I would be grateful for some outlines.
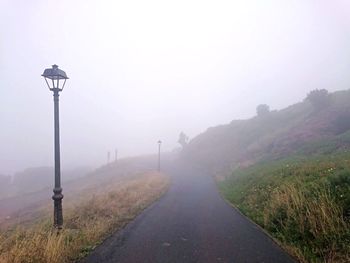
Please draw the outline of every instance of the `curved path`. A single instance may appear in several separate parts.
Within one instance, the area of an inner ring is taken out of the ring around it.
[[[198,169],[179,163],[168,164],[165,169],[172,179],[172,184],[168,192],[157,202],[147,209],[124,229],[109,238],[82,262],[91,262],[150,263],[168,263],[177,262],[181,263],[192,262],[204,263],[221,262],[265,262],[282,263],[294,262],[290,257],[256,226],[229,205],[221,198],[211,177]]]

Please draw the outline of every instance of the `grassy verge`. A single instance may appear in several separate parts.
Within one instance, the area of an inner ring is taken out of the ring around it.
[[[161,196],[166,190],[169,184],[169,179],[164,175],[157,173],[149,173],[109,184],[101,189],[97,189],[92,193],[82,193],[82,197],[75,202],[65,204],[65,226],[61,233],[59,234],[52,230],[52,223],[50,219],[51,213],[47,213],[41,218],[30,224],[8,228],[0,233],[0,262],[3,263],[31,262],[35,263],[46,262],[54,263],[71,262],[75,261],[85,256],[106,238],[111,233],[121,228],[138,214],[151,203]]]
[[[258,164],[248,168],[236,170],[231,176],[218,182],[220,189],[225,198],[232,203],[245,214],[265,229],[289,252],[302,262],[350,262],[350,153],[323,156],[291,158],[279,161]]]

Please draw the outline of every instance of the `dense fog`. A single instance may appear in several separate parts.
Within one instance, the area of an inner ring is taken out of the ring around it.
[[[176,142],[182,130],[191,138],[212,126],[254,116],[257,104],[264,103],[277,110],[302,100],[310,90],[324,88],[330,91],[348,89],[350,82],[350,3],[346,0],[305,0],[192,1],[88,1],[0,0],[0,119],[1,123],[0,140],[0,174],[10,174],[28,167],[53,165],[53,97],[41,75],[44,69],[56,64],[67,73],[69,78],[60,98],[61,151],[63,169],[85,166],[93,167],[106,163],[108,150],[112,159],[116,148],[120,157],[158,152],[157,140],[162,139],[162,151],[170,151],[180,145]]]

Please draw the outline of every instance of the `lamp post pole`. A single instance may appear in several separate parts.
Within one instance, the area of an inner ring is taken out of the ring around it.
[[[161,144],[162,143],[159,139],[158,144],[158,172],[160,172],[160,158]]]
[[[54,104],[54,156],[55,174],[53,194],[52,198],[54,202],[54,228],[61,229],[63,225],[63,218],[62,201],[63,197],[61,183],[60,158],[60,146],[59,123],[59,93],[64,89],[65,83],[68,78],[66,74],[63,70],[59,69],[57,65],[53,65],[52,68],[45,69],[44,73],[41,75],[44,77],[49,89],[49,90],[53,92]],[[61,88],[60,85],[60,80],[64,81]]]
[[[55,89],[53,92],[54,102],[54,144],[55,150],[54,154],[55,164],[55,182],[53,191],[55,195],[51,196],[54,201],[54,226],[59,229],[62,228],[63,222],[62,200],[63,198],[61,184],[60,158],[60,146],[59,123],[59,90]]]

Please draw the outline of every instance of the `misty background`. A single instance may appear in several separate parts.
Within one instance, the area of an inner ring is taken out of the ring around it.
[[[181,131],[192,137],[212,126],[255,115],[255,109],[258,104],[265,103],[272,109],[279,109],[302,100],[310,90],[324,88],[330,91],[348,89],[350,82],[350,2],[346,0],[306,0],[176,1],[86,1],[0,0],[0,174],[13,172],[32,166],[53,166],[53,97],[41,75],[45,69],[56,63],[70,77],[60,97],[61,152],[63,169],[79,166],[96,166],[106,162],[108,150],[114,156],[114,149],[118,147],[119,157],[157,152],[157,140],[162,139],[162,151],[169,151],[178,146],[177,139]]]

